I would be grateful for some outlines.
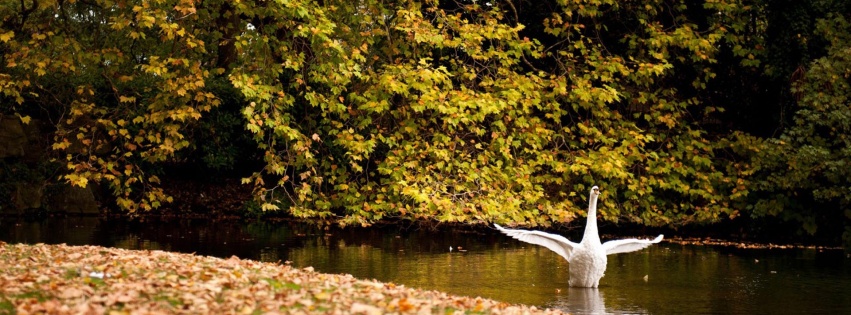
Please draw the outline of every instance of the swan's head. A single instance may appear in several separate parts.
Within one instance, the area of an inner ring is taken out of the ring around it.
[[[599,196],[600,194],[600,190],[598,186],[593,186],[591,189],[591,195],[594,196]]]

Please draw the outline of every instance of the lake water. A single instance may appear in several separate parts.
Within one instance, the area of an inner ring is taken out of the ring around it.
[[[545,248],[521,243],[494,231],[438,231],[398,226],[371,228],[326,229],[292,222],[277,223],[192,220],[150,221],[146,222],[92,218],[52,218],[39,221],[0,218],[0,240],[11,243],[65,243],[71,245],[87,244],[134,249],[157,249],[223,257],[237,256],[241,258],[273,262],[288,262],[297,267],[313,266],[317,271],[329,273],[348,273],[357,277],[395,283],[417,288],[438,290],[460,295],[485,297],[507,302],[561,309],[572,313],[661,314],[851,314],[851,258],[841,250],[789,249],[746,250],[723,247],[681,245],[661,243],[639,252],[609,256],[608,269],[599,289],[568,289],[568,263]]]

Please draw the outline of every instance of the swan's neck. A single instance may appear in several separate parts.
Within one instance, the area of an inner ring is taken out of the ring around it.
[[[600,243],[599,233],[598,232],[596,214],[597,202],[598,196],[592,193],[590,197],[588,210],[587,215],[587,221],[585,230],[582,241],[583,243],[590,242],[596,243]]]

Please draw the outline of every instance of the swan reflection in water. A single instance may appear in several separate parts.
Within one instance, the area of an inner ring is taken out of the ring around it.
[[[576,288],[572,287],[567,289],[567,295],[561,297],[552,305],[550,307],[561,309],[573,314],[605,314],[606,312],[603,296],[598,288]]]
[[[555,300],[546,305],[547,308],[558,309],[571,314],[648,314],[647,310],[642,309],[633,305],[631,307],[622,305],[611,307],[607,310],[605,302],[604,293],[605,289],[569,287],[565,295],[563,290]],[[614,300],[618,300],[616,292]]]

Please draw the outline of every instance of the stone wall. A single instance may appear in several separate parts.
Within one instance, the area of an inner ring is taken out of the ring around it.
[[[23,124],[17,116],[0,115],[0,213],[18,215],[42,211],[88,214],[96,214],[100,212],[99,202],[91,184],[85,188],[74,187],[56,178],[61,170],[59,166],[51,166],[48,153],[50,149],[52,126],[44,122],[34,119],[28,124]]]
[[[24,131],[23,124],[16,116],[0,115],[0,158],[15,157],[23,157],[25,153],[24,149],[27,143],[27,137]]]

